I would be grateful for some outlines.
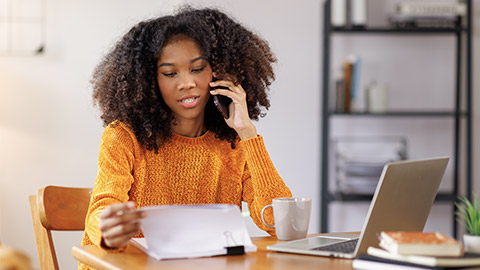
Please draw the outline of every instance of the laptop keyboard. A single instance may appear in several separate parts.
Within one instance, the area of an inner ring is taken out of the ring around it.
[[[314,248],[311,249],[313,250],[330,251],[334,252],[347,253],[353,253],[355,250],[358,240],[359,239],[354,239],[347,241],[333,244]]]

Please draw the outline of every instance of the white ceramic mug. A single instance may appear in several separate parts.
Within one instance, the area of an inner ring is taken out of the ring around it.
[[[262,209],[261,216],[263,223],[267,226],[275,229],[278,240],[292,240],[304,238],[306,237],[309,225],[311,206],[311,199],[303,198],[276,198],[272,200],[272,204],[266,206]],[[270,207],[273,208],[274,225],[267,224],[264,217],[265,210]]]

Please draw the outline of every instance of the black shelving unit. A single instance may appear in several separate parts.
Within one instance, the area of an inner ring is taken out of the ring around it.
[[[472,0],[465,0],[467,11],[463,25],[453,28],[369,28],[355,29],[339,27],[333,27],[330,22],[330,0],[326,0],[324,6],[323,58],[322,99],[322,118],[321,169],[320,232],[328,232],[328,226],[329,214],[328,209],[329,203],[336,201],[345,202],[370,201],[374,195],[366,195],[344,194],[340,192],[330,193],[329,186],[330,129],[330,122],[337,117],[347,117],[353,120],[360,118],[372,117],[414,118],[429,117],[454,119],[454,151],[451,161],[453,161],[453,184],[452,191],[447,193],[439,193],[436,198],[436,202],[441,201],[454,203],[461,194],[471,199],[472,194],[472,148],[472,62]],[[330,64],[331,40],[331,35],[347,35],[350,34],[379,35],[414,35],[418,34],[425,35],[454,35],[456,42],[455,48],[456,52],[455,83],[455,109],[450,111],[392,111],[384,113],[338,113],[329,107]],[[459,167],[459,158],[461,153],[464,164],[464,177],[460,180]],[[452,211],[453,229],[453,237],[457,236],[457,224]],[[464,143],[466,150],[460,153],[460,142]],[[460,192],[460,182],[466,186],[464,192]],[[465,121],[464,132],[461,132],[461,121]],[[464,91],[462,91],[462,71],[464,75]],[[462,53],[465,49],[464,61],[462,61]],[[463,109],[460,104],[464,104]]]

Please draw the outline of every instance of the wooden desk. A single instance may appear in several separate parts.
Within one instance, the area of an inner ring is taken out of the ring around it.
[[[280,253],[266,250],[267,246],[279,242],[275,237],[253,237],[252,240],[257,247],[257,252],[251,252],[243,255],[229,256],[220,256],[191,259],[181,259],[158,261],[150,257],[142,251],[131,245],[122,253],[113,253],[107,252],[96,246],[76,246],[72,248],[72,255],[79,261],[89,265],[97,269],[107,269],[111,270],[126,269],[198,269],[206,269],[210,270],[219,269],[273,269],[277,270],[314,269],[352,269],[352,260],[344,259],[337,259],[326,257]]]

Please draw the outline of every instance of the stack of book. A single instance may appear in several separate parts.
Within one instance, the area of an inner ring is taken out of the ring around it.
[[[336,112],[343,113],[349,113],[356,110],[356,102],[359,89],[359,77],[361,60],[359,56],[351,54],[342,63],[341,71],[337,75],[335,79],[336,108]]]
[[[413,232],[381,232],[380,237],[380,247],[369,247],[366,254],[360,254],[358,258],[353,261],[353,269],[408,269],[480,269],[480,254],[464,253],[462,246],[457,240],[438,232],[433,233]]]
[[[442,27],[447,28],[459,25],[461,16],[464,16],[466,12],[466,7],[464,3],[439,1],[433,1],[421,2],[413,1],[411,2],[403,2],[398,4],[396,12],[389,18],[392,25],[402,28],[407,27]]]

